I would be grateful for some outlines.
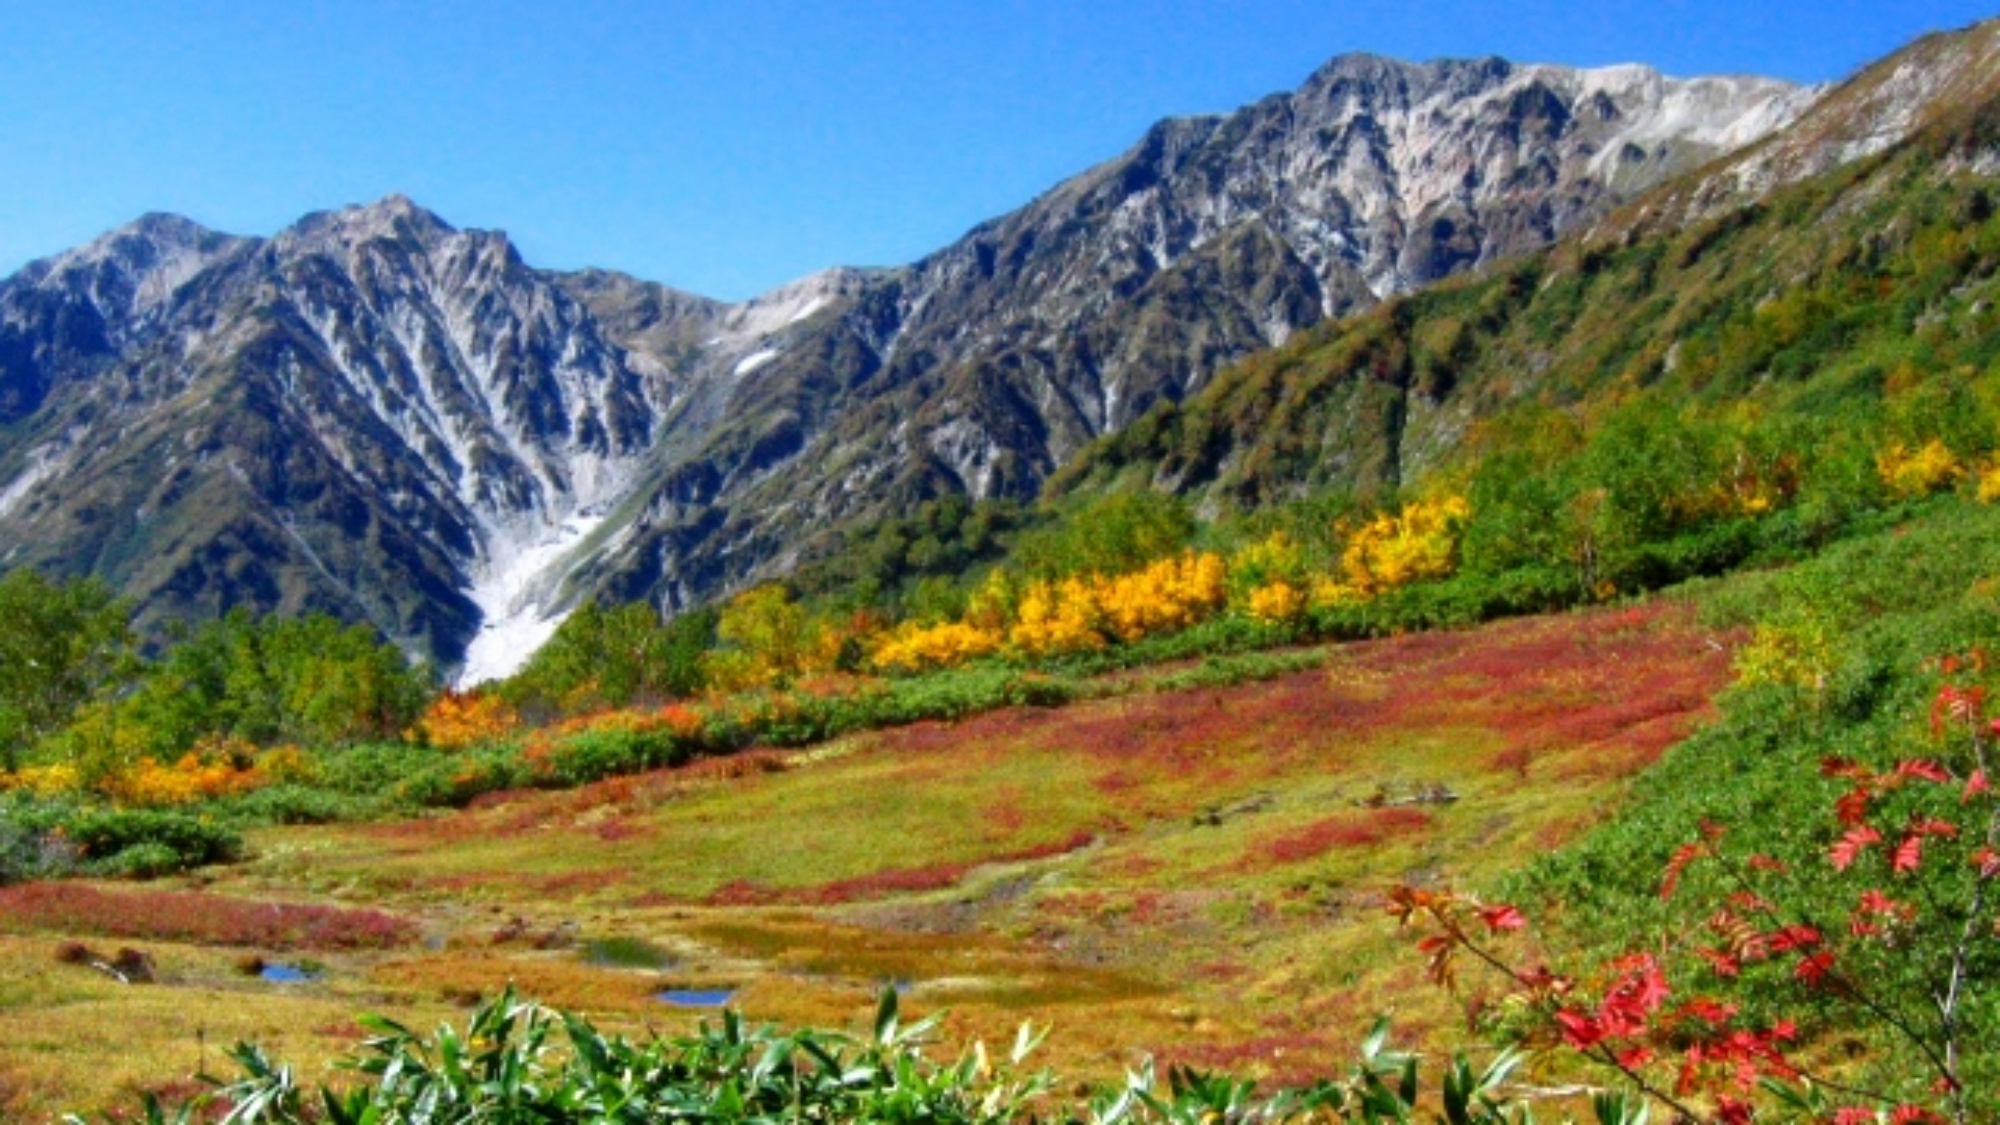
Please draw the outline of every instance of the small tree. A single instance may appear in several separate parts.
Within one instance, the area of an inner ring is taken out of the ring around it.
[[[0,576],[0,761],[10,773],[19,768],[22,753],[45,735],[66,725],[81,705],[113,688],[132,673],[135,658],[129,625],[130,607],[94,577],[65,584],[53,584],[31,569],[19,569]]]

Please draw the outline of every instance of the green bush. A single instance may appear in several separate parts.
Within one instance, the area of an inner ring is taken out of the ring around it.
[[[105,860],[90,866],[95,873],[116,877],[139,879],[150,879],[178,872],[192,866],[173,848],[161,843],[141,843],[126,848]]]
[[[111,860],[129,849],[144,845],[156,845],[175,856],[178,867],[187,868],[234,860],[240,856],[244,844],[240,834],[209,819],[178,812],[116,809],[83,812],[67,820],[62,826],[67,839],[74,843],[83,857],[94,861]]]

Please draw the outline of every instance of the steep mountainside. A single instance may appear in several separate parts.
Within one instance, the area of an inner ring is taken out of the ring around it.
[[[1643,188],[1759,137],[1788,121],[1818,93],[1762,79],[1670,80],[1640,66],[1588,71],[1487,60],[1413,65],[1363,55],[1334,59],[1295,93],[1274,96],[1229,116],[1162,121],[1133,149],[907,269],[852,276],[784,340],[767,343],[728,391],[714,428],[692,443],[677,441],[624,549],[605,557],[600,581],[622,596],[654,595],[679,604],[752,574],[783,571],[813,534],[840,520],[881,515],[917,498],[952,492],[1025,497],[1082,445],[1200,387],[1217,368],[1316,322],[1485,262],[1544,244]],[[660,304],[656,290],[595,283],[587,300],[615,320],[620,296]]]
[[[1896,146],[1945,111],[1982,104],[2000,92],[2000,21],[1989,21],[1958,32],[1929,35],[1869,67],[1828,94],[1792,126],[1745,147],[1696,176],[1673,182],[1616,215],[1596,234],[1625,236],[1669,232],[1748,204],[1778,188],[1803,181]]]
[[[1807,114],[1793,129],[1861,156],[1684,228],[1658,222],[1659,211],[1741,188],[1745,168],[1821,167],[1787,132],[1760,149],[1650,197],[1597,232],[1468,279],[1455,279],[1338,324],[1327,324],[1223,372],[1199,395],[1161,408],[1087,450],[1050,483],[1057,495],[1144,487],[1189,495],[1204,509],[1251,508],[1329,488],[1378,493],[1410,483],[1467,451],[1500,457],[1571,456],[1596,425],[1636,400],[1655,412],[1765,419],[1774,431],[1795,419],[1799,442],[1828,426],[1880,444],[1920,447],[1941,433],[1970,452],[1985,448],[1982,406],[2000,355],[2000,179],[2000,28],[1989,24],[1971,34],[1917,44],[1914,57],[1956,56],[1965,69],[1926,77],[1923,89],[1953,91],[1944,103],[1884,97],[1885,80],[1912,73],[1907,58],[1885,61]],[[1857,481],[1876,481],[1876,463],[1852,469]],[[1885,120],[1906,131],[1883,143]]]
[[[456,230],[401,198],[310,218],[268,240],[220,236],[182,220],[154,216],[0,282],[0,563],[103,574],[141,600],[149,621],[249,607],[324,610],[374,623],[412,648],[495,673],[527,654],[574,600],[591,592],[681,606],[788,566],[827,528],[943,492],[1029,497],[1075,451],[1205,387],[1216,371],[1307,327],[1600,222],[1652,184],[1772,134],[1820,93],[1758,79],[1669,80],[1638,66],[1582,71],[1489,60],[1412,65],[1353,55],[1332,61],[1302,87],[1227,116],[1165,121],[1128,152],[907,268],[828,271],[734,306],[603,271],[556,275],[527,268],[501,233]]]
[[[148,620],[213,614],[234,605],[328,612],[374,623],[411,647],[456,655],[480,623],[505,618],[510,597],[550,567],[557,545],[589,528],[627,487],[680,387],[670,373],[606,343],[583,305],[524,266],[504,235],[454,230],[402,198],[311,218],[269,240],[226,238],[177,219],[151,216],[75,251],[32,265],[0,288],[0,541],[5,563],[101,574],[139,600]]]

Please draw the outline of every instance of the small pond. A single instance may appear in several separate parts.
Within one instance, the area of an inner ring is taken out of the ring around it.
[[[299,965],[282,962],[266,962],[258,972],[258,976],[264,981],[283,984],[312,982],[320,978],[321,972]]]
[[[726,1006],[735,996],[735,989],[667,989],[653,994],[655,1000],[674,1006],[708,1008]]]

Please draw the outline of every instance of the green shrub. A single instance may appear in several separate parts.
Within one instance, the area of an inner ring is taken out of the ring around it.
[[[91,865],[93,871],[100,874],[133,879],[150,879],[178,872],[191,866],[174,848],[162,843],[141,843],[126,848],[105,860]]]
[[[78,814],[63,824],[65,834],[87,860],[107,860],[139,845],[156,845],[173,854],[179,867],[195,867],[239,858],[244,844],[240,834],[213,821],[183,813],[152,810],[98,810]]]

